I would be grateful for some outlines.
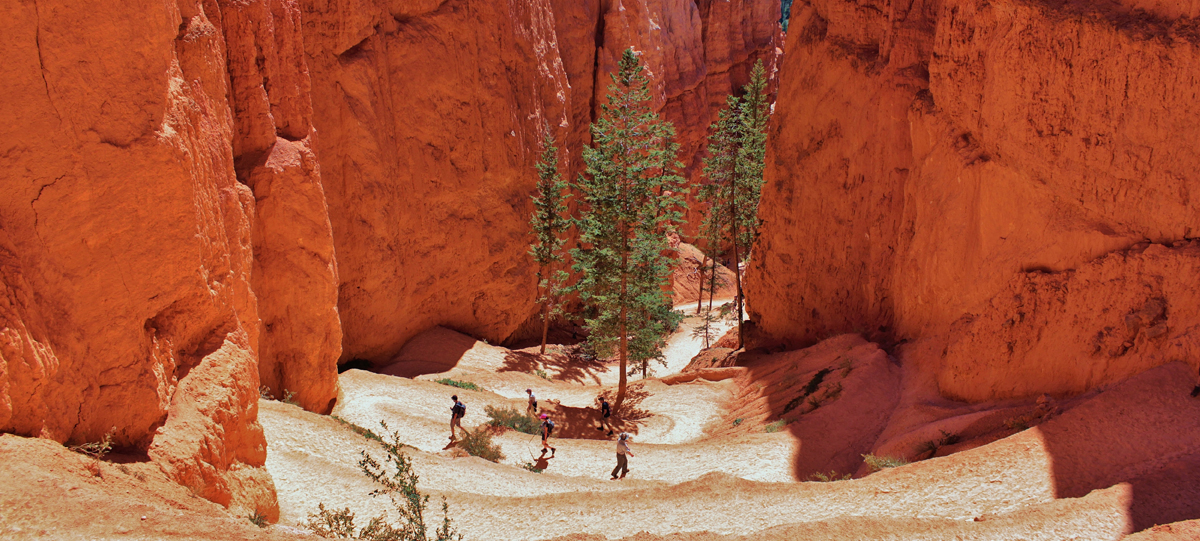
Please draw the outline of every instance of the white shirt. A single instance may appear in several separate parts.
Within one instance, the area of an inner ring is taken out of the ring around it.
[[[619,454],[624,455],[631,452],[631,450],[628,445],[628,440],[619,440],[617,443],[616,451],[618,455]]]

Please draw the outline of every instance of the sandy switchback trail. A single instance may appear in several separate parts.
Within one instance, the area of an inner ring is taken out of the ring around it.
[[[1087,400],[1038,426],[975,448],[842,482],[796,482],[797,460],[823,444],[811,434],[835,434],[837,426],[854,426],[865,403],[878,402],[875,387],[889,368],[888,358],[862,339],[839,339],[808,351],[767,358],[739,378],[668,385],[656,379],[633,382],[638,408],[650,415],[638,426],[629,479],[609,482],[615,443],[591,426],[595,397],[616,382],[611,365],[595,364],[582,368],[551,358],[530,361],[530,355],[476,342],[444,329],[416,338],[395,369],[410,370],[422,362],[425,374],[410,378],[352,370],[341,374],[341,397],[333,415],[378,432],[382,420],[415,450],[410,452],[425,492],[449,500],[453,519],[468,539],[607,539],[693,532],[685,539],[723,539],[744,534],[749,539],[1118,539],[1142,527],[1136,506],[1183,506],[1177,515],[1186,519],[1191,507],[1170,501],[1200,500],[1195,475],[1162,476],[1165,467],[1200,472],[1200,402],[1174,398],[1135,418],[1144,452],[1130,450],[1104,464],[1109,476],[1082,481],[1064,477],[1090,441],[1105,441],[1138,403],[1174,384],[1176,365],[1153,370]],[[259,415],[269,442],[268,466],[279,492],[282,524],[299,525],[320,504],[353,508],[361,519],[386,511],[385,502],[367,497],[372,487],[355,466],[361,449],[380,454],[378,446],[334,419],[264,400]],[[555,458],[538,461],[540,445],[535,436],[509,431],[495,436],[506,457],[498,463],[456,455],[448,446],[449,395],[458,394],[468,406],[467,427],[484,423],[484,406],[524,408],[524,388],[534,388],[544,406],[574,438],[554,438]],[[827,396],[827,405],[801,414],[789,429],[764,433],[763,420],[775,418],[746,405],[768,403],[776,387],[812,387],[810,379],[793,377],[827,364],[833,368],[822,389],[834,382],[842,398]],[[697,344],[690,334],[694,317],[671,339],[664,375],[685,365]],[[1182,444],[1164,435],[1179,429],[1176,415],[1188,415],[1196,435]],[[478,384],[484,391],[469,391],[433,382],[444,377]],[[1080,450],[1064,447],[1063,433],[1089,434]],[[528,463],[546,468],[535,474],[520,467]],[[1069,496],[1062,491],[1072,482],[1078,486]]]

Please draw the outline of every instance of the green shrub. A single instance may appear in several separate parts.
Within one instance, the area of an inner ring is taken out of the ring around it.
[[[528,434],[535,434],[539,433],[540,427],[540,422],[533,417],[514,408],[495,408],[491,406],[485,406],[484,410],[489,419],[486,424],[497,427],[504,427]]]
[[[72,451],[85,454],[97,459],[101,459],[111,451],[112,447],[112,438],[116,431],[116,427],[112,427],[99,442],[88,442],[78,445],[68,447]]]
[[[780,419],[765,426],[764,430],[768,433],[774,433],[780,431],[790,422],[784,419]]]
[[[256,510],[256,511],[249,514],[247,518],[254,524],[261,528],[266,528],[269,524],[265,515],[263,515]]]
[[[301,406],[293,397],[297,394],[284,388],[284,395],[281,402],[295,406]]]
[[[732,422],[732,426],[735,427],[739,426],[744,420],[744,418],[737,418]]]
[[[348,509],[330,511],[320,502],[318,512],[310,513],[305,527],[320,536],[328,538],[382,541],[461,541],[462,536],[456,532],[448,515],[448,505],[444,496],[442,503],[443,520],[431,539],[424,516],[430,496],[421,493],[417,487],[418,477],[412,468],[411,460],[403,453],[399,433],[391,432],[390,441],[380,442],[386,453],[385,464],[381,464],[365,450],[360,452],[362,458],[358,462],[359,469],[379,487],[370,493],[371,496],[388,496],[394,508],[394,514],[400,517],[403,523],[396,525],[389,523],[385,515],[372,518],[367,525],[358,530],[355,525],[355,514]],[[387,425],[381,422],[382,426],[387,433]]]
[[[535,462],[526,462],[521,465],[522,468],[534,473],[543,473],[544,470],[540,468],[537,468]]]
[[[457,445],[471,455],[479,457],[494,462],[498,462],[504,458],[499,445],[493,443],[491,434],[486,426],[479,426],[472,430],[467,430],[465,435]]]
[[[383,441],[381,437],[369,429],[364,428],[360,426],[345,420],[335,415],[330,415],[330,417],[339,423],[367,439],[381,442]],[[386,428],[385,423],[384,426]]]
[[[472,391],[483,391],[483,388],[471,382],[460,381],[447,378],[434,380],[437,383]]]
[[[873,472],[879,471],[883,469],[898,467],[909,463],[902,458],[886,456],[878,457],[871,454],[862,455],[864,461]]]
[[[538,369],[534,371],[535,375],[543,379],[547,380],[551,380],[550,376],[543,370],[539,369]]]
[[[809,481],[823,482],[827,482],[849,480],[853,477],[848,473],[840,476],[837,471],[831,471],[827,474],[822,472],[815,472],[809,476]]]

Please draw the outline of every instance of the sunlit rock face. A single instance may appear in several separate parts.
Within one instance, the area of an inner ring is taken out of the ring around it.
[[[305,408],[326,412],[336,397],[336,363],[341,348],[333,242],[313,142],[308,72],[301,42],[299,5],[294,2],[181,2],[18,2],[4,7],[0,48],[8,67],[0,105],[4,197],[0,198],[0,307],[0,431],[70,442],[98,441],[111,432],[116,447],[146,454],[171,476],[212,501],[272,517],[277,514],[273,484],[263,468],[266,444],[256,420],[260,381],[277,394],[288,388]]]
[[[746,277],[750,309],[766,344],[806,345],[831,334],[856,331],[887,342],[918,342],[899,350],[936,368],[943,393],[968,399],[1078,392],[1178,358],[1197,363],[1197,290],[1192,277],[1200,255],[1190,241],[1200,229],[1200,208],[1191,197],[1200,187],[1195,171],[1200,159],[1193,141],[1200,109],[1191,91],[1200,73],[1190,18],[1198,8],[1190,3],[1057,3],[955,1],[896,3],[827,0],[794,3],[772,129],[761,217],[765,224]]]
[[[308,0],[304,2],[305,46],[312,72],[314,122],[319,133],[317,151],[332,220],[340,281],[338,306],[344,332],[342,358],[387,362],[411,336],[439,324],[496,342],[539,332],[535,272],[528,255],[530,201],[544,128],[549,126],[561,145],[564,174],[571,179],[582,170],[578,149],[590,140],[589,123],[598,115],[617,59],[628,46],[638,51],[651,75],[655,104],[677,127],[685,166],[698,179],[699,153],[708,125],[730,91],[745,83],[754,60],[774,62],[779,2],[507,0],[477,4],[459,0],[416,2]]]

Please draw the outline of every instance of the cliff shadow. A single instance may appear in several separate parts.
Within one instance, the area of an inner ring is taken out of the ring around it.
[[[1128,517],[1135,532],[1161,524],[1200,518],[1200,399],[1189,396],[1196,379],[1190,367],[1180,361],[1155,368],[1116,384],[1083,403],[1037,427],[1050,457],[1056,498],[1079,498],[1095,490],[1126,483],[1130,496]]]
[[[439,326],[417,335],[403,346],[398,354],[382,366],[373,371],[377,373],[408,378],[414,378],[421,375],[447,372],[457,366],[469,350],[475,347],[477,340],[469,336],[447,328]]]

